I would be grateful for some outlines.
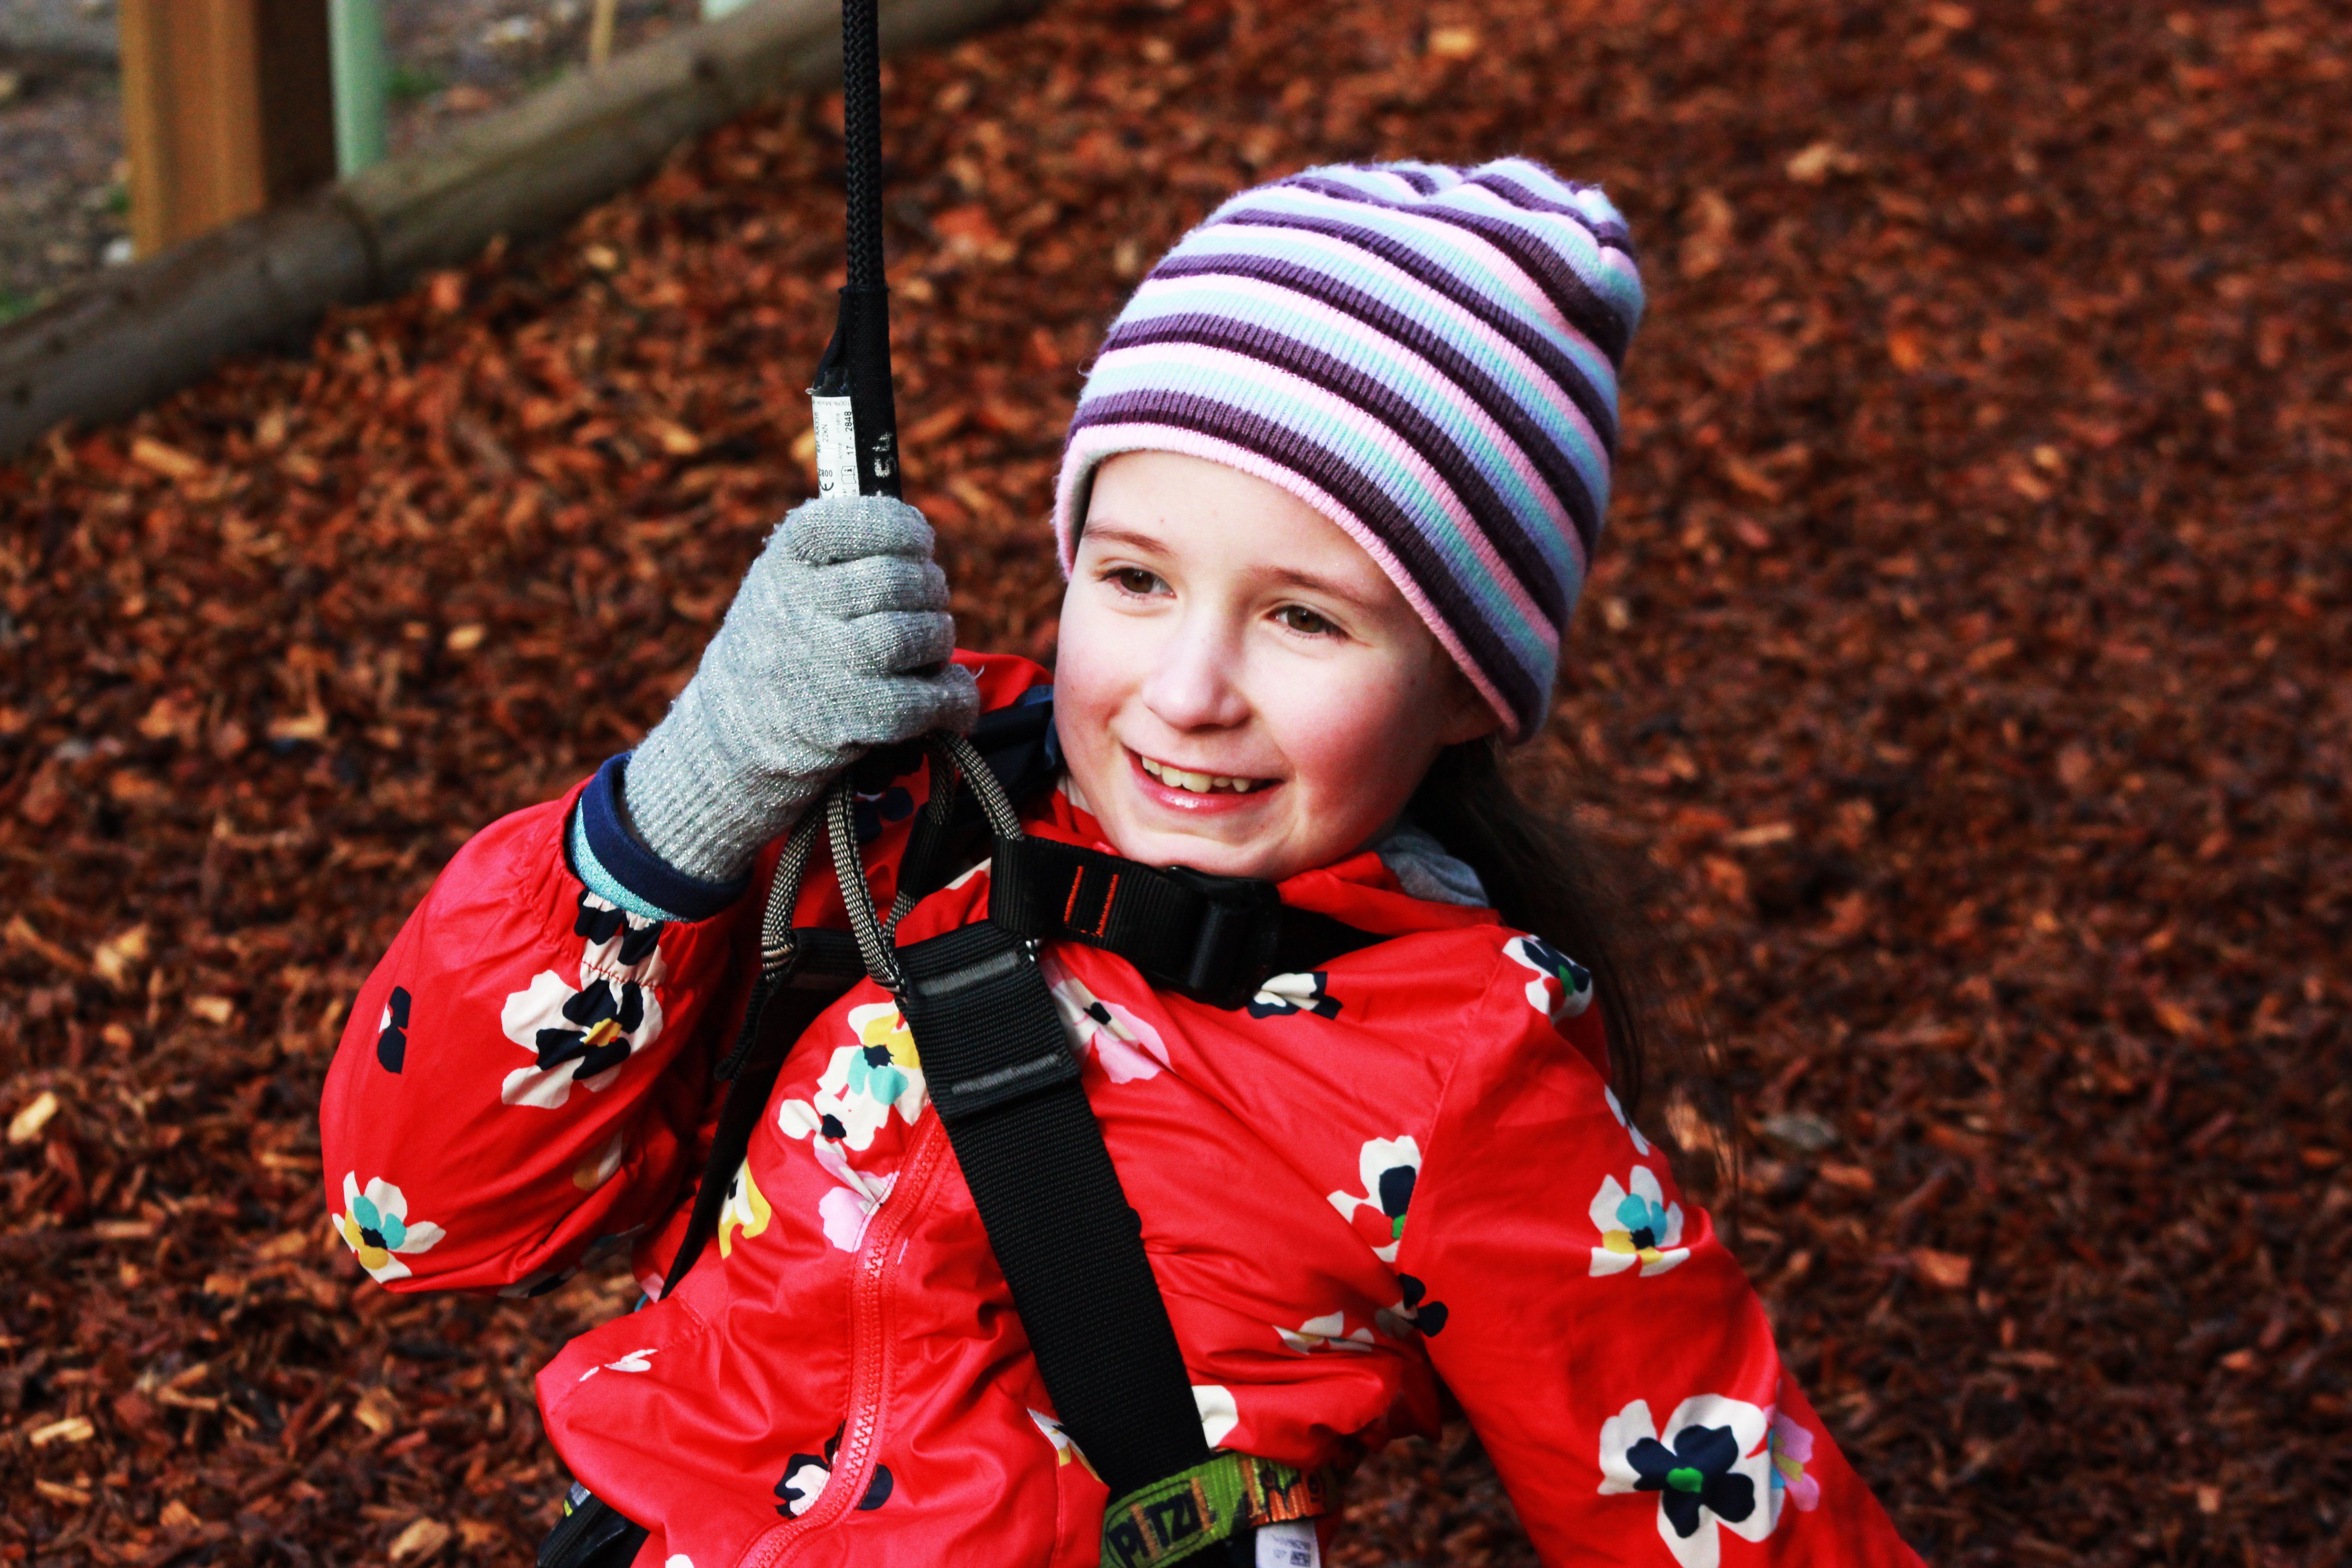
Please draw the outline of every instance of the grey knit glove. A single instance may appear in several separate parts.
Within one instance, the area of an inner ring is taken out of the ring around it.
[[[786,829],[838,771],[869,750],[940,729],[968,731],[976,720],[980,698],[971,671],[945,662],[954,647],[945,575],[931,559],[935,533],[915,508],[886,496],[850,496],[808,501],[787,514],[748,574],[693,679],[627,763],[623,791],[626,817],[645,847],[690,877],[720,883],[740,874],[764,843]]]

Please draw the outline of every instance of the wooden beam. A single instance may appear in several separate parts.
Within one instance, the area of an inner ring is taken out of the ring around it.
[[[119,0],[125,135],[131,167],[131,214],[134,249],[144,256],[293,197],[335,177],[334,140],[325,0]]]
[[[323,309],[381,295],[429,268],[464,264],[494,237],[541,234],[656,171],[674,148],[781,92],[827,86],[840,79],[840,19],[837,0],[755,0],[724,21],[674,32],[595,73],[579,73],[507,110],[473,122],[437,148],[390,160],[359,176],[99,278],[53,304],[0,327],[0,460],[26,448],[60,420],[96,421],[121,416],[205,374],[221,357],[275,343],[297,346]],[[940,44],[1034,12],[1038,0],[880,0],[880,35],[884,54]]]

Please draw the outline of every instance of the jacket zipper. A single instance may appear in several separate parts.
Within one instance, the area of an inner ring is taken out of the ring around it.
[[[864,1497],[881,1429],[892,1367],[891,1301],[898,1270],[891,1256],[917,1215],[926,1208],[947,1142],[936,1113],[929,1113],[918,1128],[900,1174],[871,1222],[853,1275],[850,1332],[852,1363],[845,1434],[824,1490],[808,1512],[770,1529],[739,1559],[739,1568],[774,1568],[811,1532],[834,1523]]]

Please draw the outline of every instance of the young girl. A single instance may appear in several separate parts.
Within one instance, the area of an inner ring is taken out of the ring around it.
[[[1469,1415],[1546,1563],[1915,1562],[1786,1373],[1742,1272],[1612,1091],[1639,1067],[1600,933],[1496,760],[1546,722],[1560,641],[1603,518],[1616,426],[1615,375],[1643,300],[1625,226],[1601,194],[1514,159],[1464,171],[1422,164],[1320,168],[1233,198],[1160,261],[1115,324],[1074,416],[1055,510],[1066,588],[1056,668],[952,651],[946,589],[919,514],[881,497],[809,502],[777,529],[674,710],[641,745],[561,799],[496,822],[460,850],[367,984],[327,1086],[322,1118],[333,1220],[372,1276],[395,1289],[545,1289],[600,1245],[629,1241],[649,1305],[577,1339],[539,1378],[548,1435],[579,1482],[644,1531],[639,1564],[1097,1563],[1107,1493],[1061,1428],[898,1007],[868,980],[822,1014],[788,1056],[700,1261],[665,1292],[718,1110],[711,1069],[740,1026],[779,840],[841,769],[872,750],[1048,698],[1059,783],[1023,805],[1026,832],[1143,863],[1276,883],[1283,905],[1343,921],[1365,944],[1223,1008],[1150,984],[1124,958],[1074,941],[1049,943],[1042,962],[1176,1335],[1208,1443],[1307,1471],[1344,1470],[1394,1435],[1436,1430],[1441,1381]],[[918,769],[860,802],[867,881],[887,909],[925,777]],[[917,902],[898,932],[905,945],[989,914],[985,866]],[[821,854],[795,923],[846,923]],[[1317,1560],[1302,1525],[1281,1561]]]

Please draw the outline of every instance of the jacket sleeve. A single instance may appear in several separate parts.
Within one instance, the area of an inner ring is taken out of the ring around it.
[[[751,900],[738,896],[690,921],[647,919],[592,890],[576,872],[565,841],[582,799],[610,781],[602,777],[567,797],[506,816],[471,838],[446,867],[362,989],[325,1084],[320,1114],[328,1205],[334,1226],[373,1278],[396,1289],[462,1288],[529,1294],[555,1283],[590,1250],[659,1225],[677,1205],[698,1168],[700,1126],[710,1100],[709,1038],[740,1005],[740,967],[729,960]]]
[[[625,817],[625,753],[562,800],[526,809],[489,826],[458,851],[362,989],[327,1079],[320,1110],[327,1195],[332,1223],[372,1277],[395,1289],[466,1289],[530,1294],[552,1286],[593,1250],[634,1240],[640,1279],[653,1289],[681,1237],[683,1208],[707,1154],[715,1100],[710,1065],[731,1040],[757,964],[758,926],[780,842],[770,845],[752,871],[729,884],[704,883],[669,866],[636,840]],[[923,786],[920,771],[856,801],[863,859],[878,902],[887,905]],[[1014,706],[1049,689],[1045,671],[1024,658],[957,653],[977,677],[987,710]],[[793,914],[797,925],[846,925],[839,888],[820,856]]]
[[[1917,1563],[1783,1368],[1759,1301],[1703,1211],[1684,1208],[1664,1156],[1626,1121],[1597,1064],[1606,1060],[1582,973],[1534,938],[1512,938],[1443,1093],[1398,1255],[1399,1280],[1432,1359],[1490,1452],[1541,1560],[1549,1565],[1602,1562],[1716,1568],[1717,1563],[1902,1564]]]

